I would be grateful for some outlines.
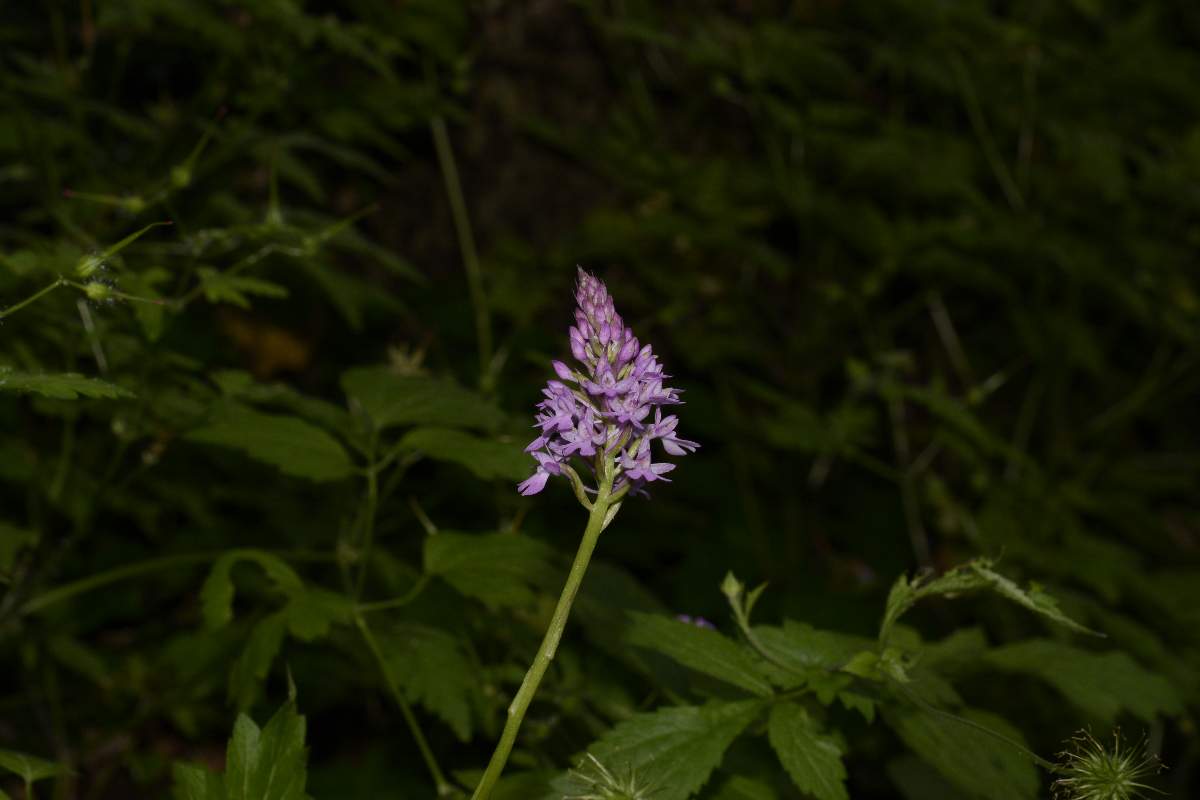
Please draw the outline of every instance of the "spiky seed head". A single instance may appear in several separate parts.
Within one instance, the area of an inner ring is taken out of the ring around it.
[[[1148,797],[1147,792],[1162,793],[1143,782],[1150,776],[1162,771],[1163,767],[1158,758],[1148,753],[1145,738],[1131,746],[1121,740],[1120,729],[1115,729],[1111,747],[1105,746],[1088,731],[1080,731],[1069,740],[1067,748],[1059,755],[1060,777],[1053,784],[1054,800],[1131,800]]]

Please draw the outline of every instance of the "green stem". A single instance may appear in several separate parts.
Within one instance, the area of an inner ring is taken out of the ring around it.
[[[366,613],[393,609],[407,605],[417,598],[429,584],[431,575],[423,574],[406,594],[392,599],[358,604],[358,612]]]
[[[482,271],[452,148],[444,120],[439,116],[435,116],[430,123],[440,168],[442,173],[467,277],[469,290],[474,313],[479,352],[481,382],[486,389],[490,382],[493,343],[489,311],[483,285]]]
[[[140,575],[184,565],[211,562],[223,555],[225,551],[181,554],[143,561],[96,574],[50,590],[30,600],[22,606],[20,613],[24,615],[33,613],[81,594]],[[284,554],[295,560],[327,560],[329,555],[303,552]]]
[[[400,710],[417,744],[427,768],[435,782],[438,796],[443,797],[453,793],[454,788],[442,772],[430,747],[408,703],[396,683],[374,636],[362,615],[356,612],[355,622],[367,646],[378,664],[388,688]]]
[[[373,546],[374,531],[378,505],[378,465],[374,462],[377,449],[377,435],[373,435],[369,450],[369,457],[372,463],[366,473],[367,485],[363,524],[363,532],[359,544],[361,548],[360,562],[354,587],[353,597],[356,602],[361,597],[367,575],[370,552]]]
[[[6,309],[0,311],[0,321],[19,310],[27,306],[60,287],[65,285],[66,281],[62,278],[59,278],[41,290],[22,301]]]
[[[606,470],[607,476],[599,488],[599,492],[591,507],[587,526],[551,621],[538,651],[514,699],[508,709],[508,716],[499,741],[485,772],[472,796],[472,800],[487,800],[503,772],[525,714],[550,663],[553,659],[565,628],[570,611],[600,534],[604,528],[611,508],[615,508],[611,494],[612,484],[611,470]]]

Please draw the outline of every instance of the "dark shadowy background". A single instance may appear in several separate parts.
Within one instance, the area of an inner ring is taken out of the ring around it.
[[[320,488],[180,438],[212,395],[212,373],[234,369],[340,405],[342,371],[369,362],[450,377],[490,395],[507,415],[501,432],[522,445],[552,357],[564,357],[576,263],[603,278],[638,337],[652,343],[685,396],[680,432],[703,443],[647,501],[629,502],[599,548],[611,583],[591,582],[595,601],[728,619],[718,584],[727,570],[770,587],[755,615],[872,635],[896,574],[992,554],[1013,577],[1041,582],[1070,612],[1168,681],[1187,706],[1175,719],[1116,719],[1162,748],[1174,797],[1196,793],[1200,598],[1200,81],[1200,6],[1186,0],[685,2],[180,2],[169,0],[7,3],[0,13],[0,295],[7,306],[143,225],[166,219],[106,269],[116,288],[134,295],[181,297],[202,273],[257,256],[246,273],[287,289],[286,299],[260,287],[246,307],[195,302],[178,314],[132,304],[92,307],[112,381],[139,391],[136,404],[65,411],[49,401],[0,402],[0,518],[40,536],[34,567],[8,554],[4,619],[0,744],[70,759],[79,773],[48,797],[163,797],[171,759],[219,761],[232,714],[224,689],[244,628],[207,650],[196,642],[198,569],[158,573],[31,617],[10,613],[27,596],[108,568],[165,554],[247,546],[332,551],[354,513],[358,487]],[[428,796],[425,772],[377,680],[351,656],[291,642],[284,651],[310,722],[313,796],[337,799]],[[509,479],[484,481],[456,464],[418,462],[382,501],[377,536],[381,591],[420,564],[421,514],[443,529],[490,531],[514,525],[569,555],[584,521],[565,484],[523,501]],[[536,706],[529,734],[547,765],[563,765],[599,732],[607,703],[647,707],[663,701],[605,645],[577,632],[551,698],[578,690],[592,711],[575,716]],[[21,367],[98,373],[76,299],[61,293],[23,311],[0,326],[0,357]],[[434,592],[412,613],[472,640],[471,663],[504,682],[537,642],[536,618],[480,610]],[[962,687],[973,705],[1003,712],[1044,755],[1090,721],[1034,680],[980,675]],[[928,639],[974,624],[999,644],[1043,630],[1027,613],[983,599],[920,608],[914,616]],[[883,767],[896,745],[884,729],[858,724],[848,759],[852,797],[895,797]],[[432,745],[449,770],[481,767],[492,747],[498,703],[483,699],[468,743],[425,714]],[[463,245],[475,240],[490,343],[481,341]],[[259,710],[277,705],[286,681],[277,663]],[[455,227],[456,184],[473,231]],[[345,231],[330,227],[366,209]]]

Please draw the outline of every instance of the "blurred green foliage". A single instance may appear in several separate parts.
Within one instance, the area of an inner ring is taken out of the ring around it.
[[[703,445],[648,502],[630,502],[601,542],[565,641],[528,718],[501,793],[515,799],[597,791],[604,778],[659,781],[657,797],[1033,797],[1048,783],[1020,753],[948,713],[1049,756],[1080,726],[1143,728],[1171,768],[1159,785],[1180,798],[1198,792],[1200,681],[1200,84],[1200,7],[1176,0],[1039,2],[566,2],[57,0],[0,10],[0,746],[0,795],[49,780],[38,796],[91,799],[168,796],[225,797],[229,775],[257,776],[275,748],[300,777],[259,795],[346,800],[435,796],[435,783],[468,789],[486,759],[552,606],[584,519],[564,484],[526,501],[513,488],[532,466],[520,453],[550,358],[564,355],[575,263],[605,278],[623,315],[685,390],[683,428]],[[732,619],[719,585],[727,571],[770,586],[746,620]],[[716,621],[724,636],[669,620],[680,612]],[[1101,641],[1053,624],[1055,614],[1108,636]],[[805,699],[765,707],[778,689]]]

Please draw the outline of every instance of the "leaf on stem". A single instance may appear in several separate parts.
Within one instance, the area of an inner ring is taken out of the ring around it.
[[[762,675],[758,660],[748,648],[725,637],[716,631],[662,616],[634,612],[630,614],[632,622],[627,634],[629,643],[661,653],[694,670],[726,682],[759,696],[768,696],[771,692],[771,685]]]
[[[842,762],[842,748],[833,737],[823,734],[803,708],[792,702],[774,706],[769,719],[768,738],[779,759],[798,788],[818,800],[848,800],[845,768]]]

